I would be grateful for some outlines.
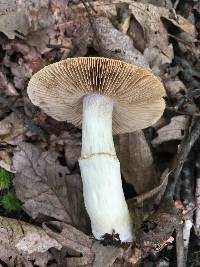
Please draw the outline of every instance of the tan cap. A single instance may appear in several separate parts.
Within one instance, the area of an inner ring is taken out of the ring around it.
[[[163,85],[150,71],[121,61],[98,57],[81,57],[61,61],[47,66],[35,74],[31,79],[28,85],[28,94],[32,102],[44,110],[49,115],[59,121],[67,121],[73,123],[76,127],[81,127],[82,113],[82,98],[87,94],[102,94],[113,98],[115,102],[113,112],[113,133],[116,134],[130,132],[148,127],[153,124],[159,119],[163,112],[165,107],[165,102],[163,99],[165,92]]]

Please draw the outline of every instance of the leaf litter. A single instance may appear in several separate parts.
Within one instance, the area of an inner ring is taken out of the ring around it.
[[[13,186],[19,199],[22,203],[21,209],[29,216],[29,225],[22,221],[2,217],[0,237],[2,241],[0,245],[1,253],[0,260],[9,266],[33,266],[66,266],[66,261],[69,266],[132,266],[151,251],[156,252],[167,245],[167,240],[181,221],[173,206],[163,207],[164,189],[172,184],[172,171],[169,176],[164,175],[166,169],[173,170],[176,166],[180,146],[195,127],[198,121],[199,111],[199,35],[200,11],[199,4],[194,1],[183,3],[179,1],[146,0],[140,1],[121,0],[107,1],[90,1],[97,13],[88,13],[81,1],[65,1],[61,0],[51,1],[26,1],[1,1],[0,6],[0,104],[0,166],[15,173]],[[26,95],[27,84],[32,75],[46,65],[69,57],[98,55],[121,60],[149,68],[163,81],[167,93],[166,100],[167,108],[162,119],[154,126],[139,132],[117,137],[116,145],[120,161],[125,195],[132,211],[133,224],[137,226],[137,247],[132,246],[120,248],[112,246],[104,246],[90,236],[90,224],[83,204],[82,186],[78,162],[81,145],[81,132],[68,123],[58,123],[33,107]],[[175,199],[185,199],[191,202],[187,195],[183,195],[184,190],[194,192],[195,172],[191,172],[199,163],[195,153],[200,147],[196,143],[187,160],[186,170],[191,174],[191,183],[184,183],[185,171],[179,175],[179,181],[174,195]],[[163,261],[169,266],[168,262],[157,254],[153,262],[157,265]],[[7,236],[11,232],[13,236],[12,243],[6,243]],[[143,199],[140,203],[130,202],[134,199]],[[151,259],[147,258],[144,264],[152,264]],[[164,232],[162,225],[170,222]],[[15,213],[14,217],[21,220],[21,215]],[[192,260],[188,254],[188,261]],[[197,216],[199,211],[197,206]]]

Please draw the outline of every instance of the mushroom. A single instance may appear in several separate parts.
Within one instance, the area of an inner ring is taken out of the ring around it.
[[[102,239],[105,234],[118,233],[122,242],[131,242],[134,236],[128,208],[125,199],[122,187],[120,168],[120,164],[116,155],[112,134],[119,134],[131,132],[148,127],[156,122],[161,116],[165,107],[165,103],[163,99],[165,91],[161,82],[148,70],[118,60],[96,57],[83,57],[64,60],[47,66],[32,76],[28,86],[28,93],[29,97],[33,103],[41,108],[49,115],[59,121],[68,121],[78,127],[82,127],[82,149],[79,161],[83,185],[83,191],[85,206],[91,221],[92,232],[96,239]]]

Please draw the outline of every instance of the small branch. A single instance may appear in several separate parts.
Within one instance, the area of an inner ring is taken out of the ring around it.
[[[187,112],[181,111],[179,111],[175,108],[177,107],[166,107],[166,110],[170,110],[169,111],[177,113],[177,114],[189,116],[200,117],[200,112],[195,112],[191,114]]]
[[[200,119],[198,118],[192,130],[189,133],[189,129],[188,127],[188,132],[185,136],[181,143],[180,148],[180,152],[178,153],[177,160],[177,166],[170,176],[168,184],[165,191],[163,199],[173,199],[173,197],[175,189],[176,184],[178,180],[183,167],[183,165],[188,156],[189,153],[194,144],[197,140],[199,138],[200,132]]]
[[[174,9],[176,9],[178,5],[180,0],[176,0],[173,6]]]
[[[67,46],[60,44],[61,45],[57,44],[47,44],[47,48],[50,48],[55,49],[53,48],[61,49],[59,48],[71,49],[71,47],[69,46]]]
[[[161,177],[161,183],[156,187],[151,190],[140,195],[128,200],[129,201],[127,201],[129,205],[140,204],[144,202],[146,200],[150,198],[151,198],[159,193],[163,188],[166,184],[168,179],[169,174],[173,171],[169,172],[169,169],[168,169],[166,170],[165,171]]]

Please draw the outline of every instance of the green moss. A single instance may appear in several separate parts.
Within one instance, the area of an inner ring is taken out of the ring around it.
[[[13,174],[9,172],[2,168],[0,168],[0,190],[2,190],[9,189],[9,188],[11,184],[11,182],[14,176]]]
[[[15,189],[12,189],[9,191],[4,195],[2,197],[0,201],[1,205],[2,205],[6,212],[10,213],[15,211],[19,209],[21,206],[21,204],[19,200],[17,199],[16,194],[14,190]]]
[[[12,179],[14,178],[14,174],[11,173],[2,168],[0,168],[0,204],[3,209],[6,213],[10,213],[14,212],[20,208],[21,204],[19,200],[17,199],[15,191],[12,187]]]

